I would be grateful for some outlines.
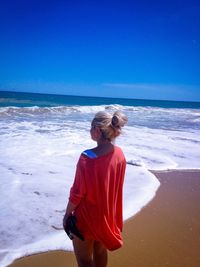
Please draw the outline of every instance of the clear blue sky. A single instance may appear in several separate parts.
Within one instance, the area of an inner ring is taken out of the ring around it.
[[[138,98],[200,101],[200,1],[186,0],[134,1],[120,0],[107,1],[67,0],[0,0],[0,90],[9,90],[48,93]]]

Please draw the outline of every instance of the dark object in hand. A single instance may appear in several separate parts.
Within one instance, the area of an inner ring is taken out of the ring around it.
[[[75,216],[76,215],[71,214],[73,215],[71,215],[67,218],[66,223],[64,226],[64,229],[68,236],[71,240],[73,239],[73,235],[77,236],[79,238],[83,241],[84,241],[84,237],[83,236],[79,231],[76,226],[76,220],[77,220]]]

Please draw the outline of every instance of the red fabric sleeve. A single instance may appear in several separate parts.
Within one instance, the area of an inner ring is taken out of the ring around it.
[[[70,190],[70,194],[69,199],[73,204],[77,206],[81,201],[84,197],[86,193],[86,189],[85,180],[84,173],[85,175],[84,169],[82,165],[81,159],[80,158],[77,164],[75,177],[73,185]]]

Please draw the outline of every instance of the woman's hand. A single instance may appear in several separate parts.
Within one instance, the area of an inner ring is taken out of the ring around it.
[[[74,237],[74,236],[72,232],[71,231],[70,225],[68,221],[68,219],[71,214],[69,214],[66,212],[63,218],[63,227],[68,236],[72,241]]]
[[[67,225],[67,220],[69,216],[69,214],[65,213],[64,217],[63,218],[63,228],[66,229]]]
[[[67,225],[67,220],[69,216],[73,213],[76,207],[76,205],[74,205],[70,200],[67,205],[66,211],[64,216],[63,219],[63,228],[64,228],[66,232],[68,232]]]
[[[72,214],[76,207],[76,205],[74,205],[70,200],[67,205],[66,211],[64,216],[63,219],[63,228],[66,229],[67,225],[67,221],[68,217]]]

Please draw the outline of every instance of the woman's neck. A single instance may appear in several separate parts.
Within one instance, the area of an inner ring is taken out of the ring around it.
[[[97,141],[97,147],[101,147],[108,146],[112,145],[111,141],[107,140],[103,140],[101,139]]]
[[[107,140],[102,141],[104,140],[100,141],[97,141],[97,147],[93,149],[94,153],[96,153],[97,156],[100,156],[108,153],[113,150],[114,145],[109,141]]]

